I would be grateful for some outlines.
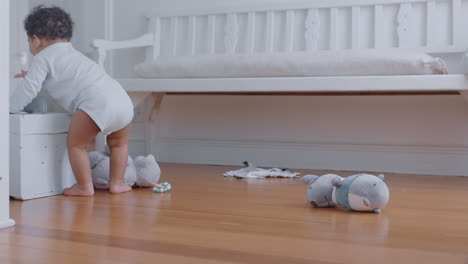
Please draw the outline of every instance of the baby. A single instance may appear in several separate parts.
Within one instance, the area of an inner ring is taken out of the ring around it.
[[[38,94],[43,87],[51,97],[68,112],[73,113],[68,133],[67,144],[70,161],[77,183],[73,186],[64,190],[64,195],[85,196],[90,196],[94,195],[89,158],[87,152],[87,146],[100,131],[107,136],[107,143],[110,149],[110,193],[120,193],[130,191],[131,187],[124,184],[123,179],[128,157],[128,140],[131,122],[134,114],[131,100],[119,83],[106,74],[102,68],[72,47],[70,40],[72,36],[73,23],[69,14],[57,7],[46,8],[38,5],[27,17],[24,24],[28,39],[30,50],[34,56],[31,62],[28,72],[23,72],[14,77],[19,79],[18,85],[14,93],[10,98],[10,113],[21,112]]]

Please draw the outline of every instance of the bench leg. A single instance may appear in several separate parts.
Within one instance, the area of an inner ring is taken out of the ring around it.
[[[151,96],[152,93],[150,92],[129,92],[128,94],[134,106],[134,108],[136,108],[142,103],[146,100],[147,97]]]
[[[157,133],[157,116],[158,116],[161,104],[162,104],[165,93],[153,93],[153,102],[149,114],[145,129],[145,142],[146,150],[147,154],[152,154],[154,155],[153,143],[155,138],[155,134]]]
[[[162,103],[165,93],[154,93],[153,96],[154,96],[154,100],[152,108],[150,115],[150,121],[155,121],[159,112],[160,107]]]
[[[460,93],[468,102],[468,91],[461,91]]]

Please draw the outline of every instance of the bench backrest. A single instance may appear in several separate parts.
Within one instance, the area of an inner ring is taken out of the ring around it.
[[[197,10],[182,12],[163,12],[149,15],[149,32],[152,37],[152,45],[148,49],[147,60],[153,60],[160,56],[179,56],[213,54],[255,53],[312,52],[334,50],[383,49],[408,49],[434,53],[466,52],[468,48],[468,16],[462,14],[468,12],[468,1],[464,0],[327,0],[309,1],[294,1],[275,5],[267,4],[256,6],[241,7],[237,6]]]
[[[146,61],[152,61],[161,56],[194,56],[233,54],[256,54],[306,52],[324,52],[332,50],[352,50],[375,49],[384,51],[391,49],[404,49],[438,54],[451,53],[466,53],[468,49],[468,15],[468,0],[291,0],[281,3],[254,3],[244,6],[234,3],[230,6],[216,6],[209,8],[192,8],[186,11],[176,11],[164,10],[148,15],[149,25],[148,33],[135,40],[116,42],[100,40],[93,41],[99,52],[99,63],[103,66],[107,50],[135,47],[147,47]]]

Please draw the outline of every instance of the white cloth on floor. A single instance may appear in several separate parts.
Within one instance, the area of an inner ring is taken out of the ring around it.
[[[287,170],[276,168],[267,169],[257,168],[257,167],[253,165],[248,165],[250,166],[237,170],[229,171],[224,174],[225,177],[248,178],[258,178],[277,177],[281,177],[288,178],[297,177],[301,174],[297,172],[291,172]]]

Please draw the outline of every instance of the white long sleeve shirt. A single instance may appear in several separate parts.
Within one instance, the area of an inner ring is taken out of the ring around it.
[[[33,57],[29,70],[26,76],[20,79],[17,87],[10,99],[10,113],[21,112],[37,95],[44,88],[54,100],[68,112],[73,113],[78,109],[87,113],[99,127],[102,132],[108,135],[123,128],[129,124],[133,117],[133,105],[128,95],[117,81],[113,79],[97,64],[72,47],[70,42],[59,42],[51,45],[41,51]]]
[[[108,89],[114,87],[114,89],[122,89],[118,83],[107,75],[101,67],[81,53],[73,48],[71,42],[60,42],[48,46],[33,57],[27,75],[23,78],[18,79],[17,86],[13,94],[10,98],[10,112],[15,113],[19,112],[36,97],[42,88],[46,90],[53,99],[67,111],[73,113],[78,108],[78,103],[95,94],[102,93],[104,89]]]

